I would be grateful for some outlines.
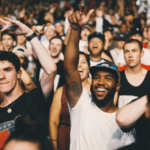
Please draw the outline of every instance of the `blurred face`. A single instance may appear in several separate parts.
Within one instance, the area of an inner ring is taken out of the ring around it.
[[[14,42],[12,37],[10,35],[6,34],[5,33],[2,37],[2,43],[7,47],[8,51],[12,51],[13,47],[13,42]]]
[[[58,24],[55,25],[56,32],[61,33],[63,32],[63,25],[58,23]]]
[[[56,35],[55,31],[53,29],[49,28],[47,29],[46,30],[44,34],[46,36],[47,40],[49,40]]]
[[[24,141],[20,141],[12,140],[6,144],[3,149],[4,150],[39,150],[38,145],[38,144],[32,142]]]
[[[127,29],[127,28],[126,24],[122,24],[120,30],[121,33],[126,33]]]
[[[17,35],[17,44],[20,45],[24,45],[26,41],[26,37],[23,35]]]
[[[81,54],[80,53],[79,57],[78,70],[81,77],[81,79],[82,81],[88,78],[89,70],[89,66],[85,55]]]
[[[116,89],[116,83],[115,76],[112,74],[108,72],[104,71],[97,71],[94,75],[93,77],[91,89],[92,94],[93,98],[93,100],[98,106],[102,106],[106,104],[107,104],[107,102],[113,99]]]
[[[25,55],[20,53],[15,53],[19,58],[21,66],[25,63]]]
[[[11,63],[7,61],[0,61],[0,90],[1,92],[7,94],[5,93],[9,93],[14,90],[18,81],[18,78],[19,80],[21,76],[21,72],[20,71],[16,72],[16,70],[12,63]]]
[[[125,42],[126,41],[121,40],[116,42],[118,46],[118,49],[122,49]]]
[[[140,34],[136,34],[134,35],[133,36],[132,34],[131,39],[135,39],[141,42],[142,42],[142,36]]]
[[[81,32],[81,40],[86,41],[88,41],[88,36],[92,33],[86,28],[84,28]]]
[[[92,38],[89,43],[89,47],[90,55],[91,55],[95,56],[100,55],[103,49],[103,41],[100,39],[96,37],[94,38]]]
[[[55,58],[59,57],[60,52],[61,54],[62,46],[62,41],[59,39],[52,39],[49,47],[50,51],[52,57]]]
[[[131,68],[135,68],[136,66],[141,65],[141,57],[143,56],[144,52],[142,51],[140,51],[139,45],[136,43],[127,43],[129,44],[125,44],[124,47],[124,57],[126,61],[128,67],[129,66]]]
[[[148,31],[146,26],[143,31],[143,38],[147,39],[148,37]]]

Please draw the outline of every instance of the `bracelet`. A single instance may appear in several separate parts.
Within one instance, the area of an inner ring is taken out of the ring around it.
[[[32,35],[31,33],[31,35],[26,37],[27,40],[30,41],[35,37],[37,36],[37,35],[34,31]]]

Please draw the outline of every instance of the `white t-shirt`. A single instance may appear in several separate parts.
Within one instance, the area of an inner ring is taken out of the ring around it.
[[[144,54],[144,55],[141,59],[141,63],[145,65],[150,65],[150,50],[148,49],[143,48]],[[122,64],[126,64],[126,62],[124,58],[124,54],[122,49],[120,53],[121,54],[119,54],[117,62],[119,63],[117,64],[121,63]]]
[[[90,67],[93,66],[95,66],[101,62],[101,63],[105,62],[105,59],[102,58],[100,61],[94,61],[90,59]]]
[[[117,62],[120,52],[121,54],[122,50],[118,50],[118,48],[117,48],[110,50],[110,53],[116,66],[118,66],[118,60]]]
[[[70,148],[70,150],[111,150],[128,145],[134,142],[135,140],[132,134],[130,133],[124,133],[117,124],[115,119],[116,113],[106,113],[99,109],[93,101],[92,103],[92,99],[91,97],[85,88],[83,88],[83,91],[75,107],[71,109],[69,106],[69,110],[71,118],[71,119]]]

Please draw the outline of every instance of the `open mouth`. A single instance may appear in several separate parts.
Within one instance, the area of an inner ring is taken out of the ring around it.
[[[79,73],[83,73],[83,70],[79,69],[81,70],[78,70]]]
[[[94,48],[99,48],[96,46],[96,45],[92,47]]]
[[[108,91],[105,89],[97,89],[97,95],[102,96]]]

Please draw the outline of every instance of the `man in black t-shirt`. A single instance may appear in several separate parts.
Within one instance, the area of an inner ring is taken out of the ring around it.
[[[143,50],[142,49],[142,43],[137,40],[133,39],[128,39],[130,40],[127,40],[123,47],[124,53],[124,57],[126,61],[127,67],[126,69],[121,72],[121,87],[119,91],[118,107],[120,108],[131,102],[133,100],[141,97],[146,94],[147,94],[147,90],[150,89],[150,71],[149,71],[145,69],[141,66],[141,58],[144,54]]]
[[[57,72],[54,82],[54,91],[59,87],[63,85],[64,83],[64,76],[63,63],[62,59],[64,58],[60,58],[64,55],[60,52],[62,52],[63,45],[63,41],[62,41],[61,37],[57,36],[53,37],[50,40],[49,51],[51,56],[53,60],[57,66]],[[42,70],[44,69],[41,69],[40,72],[40,76],[41,78],[43,72]]]
[[[57,69],[55,64],[53,60],[41,43],[38,39],[36,35],[32,30],[22,23],[18,21],[11,20],[6,18],[6,20],[0,19],[0,20],[4,25],[2,30],[0,31],[3,31],[11,26],[15,24],[17,26],[17,30],[14,32],[18,34],[23,34],[25,35],[27,39],[31,44],[38,58],[41,65],[44,69],[44,72],[41,78],[40,85],[38,88],[34,89],[30,92],[29,93],[25,93],[20,84],[21,72],[20,67],[20,63],[19,59],[16,55],[11,52],[4,51],[0,51],[0,91],[3,95],[3,98],[0,104],[0,150],[10,133],[13,132],[14,128],[14,122],[16,118],[20,115],[25,114],[35,114],[40,115],[45,118],[44,107],[46,98],[47,99],[53,88],[54,79]]]

